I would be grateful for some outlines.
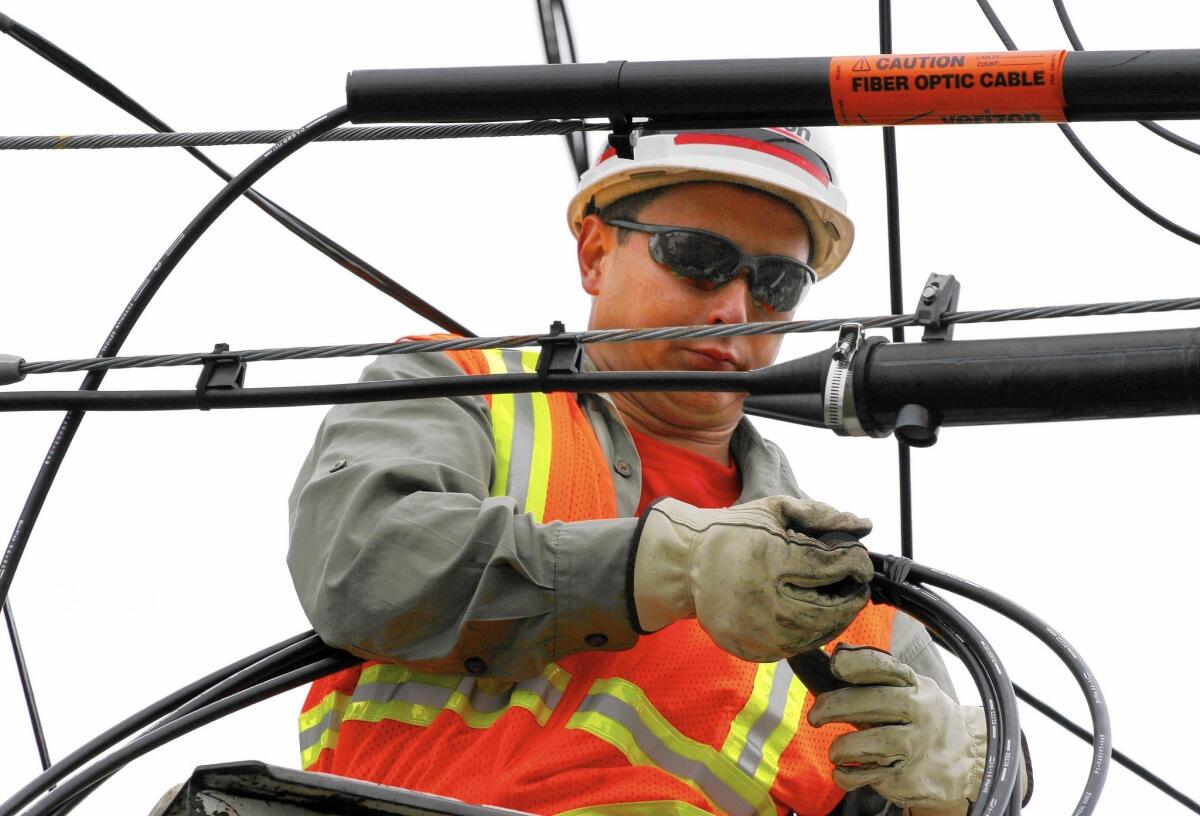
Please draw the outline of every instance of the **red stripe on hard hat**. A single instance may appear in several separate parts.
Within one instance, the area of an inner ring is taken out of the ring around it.
[[[616,155],[615,147],[608,147],[601,153],[596,162],[597,165]]]
[[[824,186],[828,186],[830,182],[829,176],[824,170],[803,157],[771,144],[743,137],[708,133],[685,133],[675,135],[675,145],[698,144],[714,144],[754,150],[765,153],[789,162],[803,169],[819,181]]]

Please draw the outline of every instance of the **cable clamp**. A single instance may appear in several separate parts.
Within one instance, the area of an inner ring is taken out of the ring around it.
[[[246,364],[239,353],[230,354],[228,343],[217,343],[210,354],[203,355],[203,366],[196,384],[196,396],[199,409],[203,411],[211,410],[207,395],[210,390],[231,390],[243,388],[246,371]]]
[[[25,379],[25,373],[20,369],[25,363],[25,359],[12,355],[0,354],[0,386],[7,385],[19,382]]]
[[[859,421],[855,409],[851,366],[858,350],[863,345],[864,333],[863,325],[859,323],[845,323],[840,327],[838,339],[834,346],[824,391],[824,424],[840,436],[867,436],[866,432]]]
[[[555,320],[551,325],[548,336],[540,338],[538,342],[541,347],[536,370],[540,390],[547,392],[548,379],[551,374],[575,374],[579,372],[582,358],[583,348],[576,334],[565,334],[565,325],[560,321]]]
[[[609,120],[612,131],[608,138],[609,145],[613,148],[619,158],[630,160],[634,159],[634,147],[637,143],[638,129],[634,127],[630,118],[625,112],[620,102],[620,75],[626,60],[614,60],[606,63],[606,68],[603,84],[603,94],[609,114]]]
[[[943,324],[942,319],[945,314],[957,310],[961,286],[954,275],[931,274],[927,280],[915,311],[916,324],[926,327],[922,337],[922,342],[948,341],[952,339],[955,326],[951,324]]]

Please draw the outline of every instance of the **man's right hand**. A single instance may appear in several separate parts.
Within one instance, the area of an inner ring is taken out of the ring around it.
[[[871,531],[871,521],[812,500],[777,495],[724,509],[702,509],[674,499],[664,499],[651,506],[643,517],[634,566],[634,599],[641,629],[652,632],[680,619],[694,617],[719,647],[743,659],[759,662],[775,661],[820,646],[840,634],[867,603],[873,568],[865,548],[855,540],[828,545],[815,539],[828,531],[845,533],[857,538]]]

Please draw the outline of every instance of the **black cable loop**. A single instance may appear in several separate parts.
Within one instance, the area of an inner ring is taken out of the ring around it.
[[[1172,233],[1190,242],[1200,245],[1200,234],[1193,231],[1169,219],[1152,208],[1130,191],[1101,164],[1079,138],[1072,127],[1066,124],[1059,124],[1058,127],[1071,145],[1085,162],[1114,192],[1131,206],[1150,220]],[[987,0],[975,0],[996,33],[1008,50],[1014,51],[1019,49]]]

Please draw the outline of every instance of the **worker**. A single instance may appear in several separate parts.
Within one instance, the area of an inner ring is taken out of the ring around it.
[[[871,564],[860,542],[871,522],[804,496],[779,448],[763,439],[742,413],[744,394],[700,392],[557,393],[434,398],[333,407],[323,423],[291,495],[289,564],[302,606],[321,638],[368,661],[314,683],[300,717],[303,767],[535,814],[736,814],[740,816],[875,814],[890,803],[917,816],[964,814],[980,785],[987,736],[981,708],[959,705],[926,630],[906,615],[867,601]],[[582,177],[568,209],[583,290],[591,297],[590,330],[788,320],[809,289],[843,263],[854,236],[826,134],[805,127],[643,133],[627,159],[608,148]],[[589,370],[747,371],[774,362],[780,335],[588,344],[582,364]],[[536,351],[489,350],[383,356],[366,368],[365,381],[536,371]],[[833,672],[855,686],[817,697],[792,674],[785,658],[826,645]],[[521,280],[497,279],[495,297],[520,297]]]

